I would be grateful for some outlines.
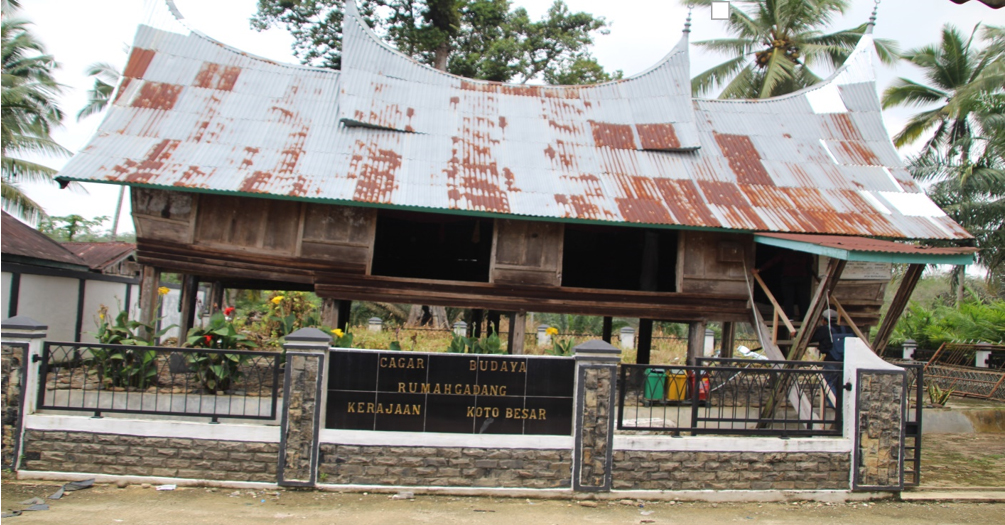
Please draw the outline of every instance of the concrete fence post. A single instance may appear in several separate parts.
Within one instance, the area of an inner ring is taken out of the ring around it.
[[[628,350],[635,348],[635,330],[632,328],[627,326],[621,328],[620,332],[619,345],[621,349]]]
[[[457,336],[464,337],[467,335],[467,330],[468,326],[466,322],[462,321],[458,321],[453,324],[453,334]]]
[[[621,350],[601,340],[592,340],[575,347],[574,352],[576,362],[574,420],[574,444],[572,474],[574,491],[599,492],[610,492],[612,485],[612,473],[616,376]]]
[[[382,330],[382,326],[383,322],[381,318],[376,317],[368,318],[368,331],[373,332],[379,332]]]
[[[24,417],[37,411],[38,373],[47,327],[26,316],[16,316],[2,321],[2,353],[2,409],[3,426],[2,431],[2,453],[3,467],[16,471],[19,467],[24,443]]]
[[[537,347],[545,347],[551,345],[551,336],[547,333],[548,325],[539,325],[537,329]]]
[[[975,350],[975,367],[984,368],[989,368],[989,364],[988,362],[991,355],[990,344],[988,343],[981,343],[975,346],[982,348]]]
[[[714,331],[710,329],[705,329],[705,336],[703,352],[704,357],[714,357],[714,348],[715,340]]]
[[[907,360],[914,360],[914,355],[917,348],[917,343],[913,339],[905,340],[902,346],[902,359]]]
[[[277,483],[282,486],[300,486],[311,487],[316,485],[319,456],[319,434],[325,409],[324,389],[327,382],[327,353],[332,340],[329,335],[315,328],[303,328],[287,336],[284,346],[286,357],[280,443],[277,474]]]

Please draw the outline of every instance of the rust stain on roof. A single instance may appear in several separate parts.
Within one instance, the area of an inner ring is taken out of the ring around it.
[[[255,171],[254,173],[243,180],[239,188],[239,192],[252,193],[265,193],[273,176],[271,173],[260,171]]]
[[[842,140],[862,141],[864,139],[849,115],[844,113],[829,114],[830,120],[833,125],[832,131],[835,138]]]
[[[153,50],[133,47],[131,51],[127,64],[123,72],[123,77],[130,78],[142,79],[156,52]]]
[[[731,184],[726,182],[701,180],[697,182],[708,203],[715,205],[736,206],[745,206],[749,207],[750,203],[746,200],[735,184]]]
[[[232,90],[241,72],[241,68],[236,66],[226,66],[211,62],[203,62],[202,66],[199,72],[195,77],[193,85],[197,87],[228,91]]]
[[[254,157],[260,152],[259,148],[253,147],[246,147],[243,149],[246,154],[245,158],[241,162],[238,169],[244,169],[248,168],[252,166]]]
[[[173,184],[176,187],[203,188],[207,188],[209,180],[212,176],[215,170],[210,170],[208,173],[203,171],[200,167],[192,165],[184,172],[180,179]]]
[[[801,187],[786,187],[778,189],[787,196],[795,206],[796,209],[800,209],[818,211],[835,211],[834,207],[828,200],[821,191],[815,188]]]
[[[788,198],[783,188],[778,188],[773,186],[759,185],[737,184],[740,189],[753,206],[767,208],[792,208],[792,203]]]
[[[556,194],[554,197],[556,202],[566,208],[565,217],[584,219],[601,219],[600,209],[596,204],[591,202],[584,195],[574,195],[568,196],[561,194]],[[571,207],[571,213],[568,211]]]
[[[500,177],[500,171],[491,148],[500,142],[492,137],[492,131],[495,127],[495,120],[482,117],[463,117],[461,125],[461,136],[452,138],[452,156],[443,171],[447,176],[448,197],[455,209],[461,207],[460,200],[465,199],[468,209],[509,213],[510,209],[507,192],[501,187],[506,183]]]
[[[619,211],[623,219],[628,222],[648,224],[669,224],[674,222],[669,213],[660,200],[643,198],[615,198]]]
[[[631,126],[623,124],[614,124],[589,120],[595,144],[598,147],[605,147],[615,149],[635,150],[636,148]]]
[[[654,123],[650,124],[637,124],[636,127],[641,145],[642,149],[651,150],[668,150],[679,149],[681,145],[675,131],[674,126],[670,123]]]
[[[131,103],[132,107],[141,108],[147,108],[161,110],[171,110],[177,101],[178,97],[182,90],[183,86],[173,84],[145,81],[141,87],[139,96]]]
[[[760,156],[749,136],[744,135],[722,134],[714,133],[715,139],[727,160],[731,169],[736,175],[738,184],[751,184],[774,185],[773,181],[760,161]]]
[[[941,254],[948,255],[969,254],[977,252],[977,248],[969,247],[933,247],[901,243],[866,237],[811,234],[759,233],[760,236],[802,242],[821,246],[854,251],[859,251],[900,254]]]
[[[864,142],[858,141],[839,141],[838,143],[844,152],[858,164],[875,166],[880,164],[879,158],[866,146]]]
[[[720,226],[720,222],[715,217],[703,200],[696,184],[690,180],[656,179],[655,183],[663,200],[669,208],[679,224],[684,224],[706,226]]]
[[[351,158],[348,177],[357,179],[357,183],[354,191],[353,200],[362,202],[381,203],[389,203],[395,186],[395,177],[402,164],[402,156],[393,150],[379,148],[377,144],[367,144],[361,141],[356,141],[354,153]]]
[[[165,165],[181,141],[164,139],[149,150],[144,160],[138,162],[128,159],[121,165],[113,166],[112,171],[118,174],[115,179],[130,182],[145,183],[155,178]]]

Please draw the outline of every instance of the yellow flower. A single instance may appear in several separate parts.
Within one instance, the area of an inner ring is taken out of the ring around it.
[[[559,334],[559,330],[557,328],[553,327],[549,327],[545,330],[546,335],[552,336],[557,335]]]
[[[100,320],[104,320],[105,318],[105,314],[103,313],[99,313],[99,318]]]
[[[332,330],[332,333],[338,338],[340,338],[344,336],[344,334],[343,330],[339,329],[335,328],[337,329]]]
[[[278,305],[284,298],[284,296],[276,296],[270,301],[274,304]]]
[[[170,291],[169,287],[162,286],[157,289],[159,295],[164,296],[162,295],[167,295]]]

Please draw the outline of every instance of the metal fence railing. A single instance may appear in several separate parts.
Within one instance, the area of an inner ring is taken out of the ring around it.
[[[282,387],[282,354],[275,352],[220,350],[78,343],[46,342],[43,348],[37,404],[40,409],[89,412],[97,416],[106,413],[148,414],[211,417],[214,422],[221,418],[272,420],[276,418],[278,401]]]
[[[834,368],[827,368],[819,362],[730,359],[698,359],[696,366],[621,365],[617,422],[618,430],[663,431],[678,435],[685,433],[692,435],[705,434],[783,436],[812,435],[841,435],[843,371],[838,363]]]

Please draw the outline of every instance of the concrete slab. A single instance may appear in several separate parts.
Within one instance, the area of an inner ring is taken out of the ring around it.
[[[910,502],[929,501],[958,501],[971,502],[994,503],[1005,502],[1005,490],[983,491],[966,490],[960,491],[947,491],[925,490],[921,491],[903,492],[899,495],[901,500]]]

